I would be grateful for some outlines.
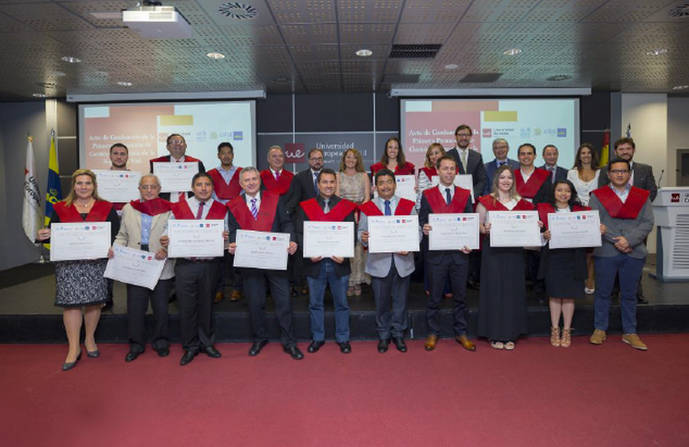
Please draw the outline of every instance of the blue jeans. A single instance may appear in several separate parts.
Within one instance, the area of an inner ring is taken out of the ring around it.
[[[636,333],[636,307],[637,301],[636,294],[639,280],[645,259],[634,258],[621,253],[612,257],[595,257],[595,264],[596,286],[594,305],[594,327],[604,331],[608,329],[609,312],[611,301],[610,297],[614,284],[615,276],[619,274],[621,314],[623,333]]]
[[[324,316],[324,298],[326,287],[329,283],[334,302],[336,337],[336,342],[344,342],[349,341],[350,337],[349,324],[349,307],[346,296],[346,291],[348,284],[349,275],[338,277],[335,273],[334,262],[330,259],[325,259],[321,261],[321,267],[319,275],[315,278],[307,277],[309,289],[309,306],[312,337],[314,341],[324,341],[325,337]]]

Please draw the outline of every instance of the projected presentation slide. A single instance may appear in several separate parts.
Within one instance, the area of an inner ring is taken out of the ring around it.
[[[230,101],[222,102],[143,103],[133,104],[92,104],[79,106],[79,129],[80,167],[91,169],[110,169],[109,147],[116,142],[125,144],[129,150],[129,169],[148,173],[150,159],[169,154],[166,148],[166,137],[173,133],[183,135],[187,143],[186,154],[202,160],[207,170],[216,167],[219,163],[217,156],[217,147],[220,142],[229,141],[234,149],[234,164],[238,166],[255,165],[255,101]]]
[[[454,131],[459,124],[468,124],[473,130],[473,137],[470,147],[480,152],[485,162],[493,160],[492,143],[496,138],[503,138],[508,141],[510,147],[508,157],[516,160],[518,146],[523,143],[532,143],[536,148],[537,154],[536,165],[541,166],[544,162],[541,155],[544,145],[554,144],[559,150],[559,165],[568,169],[572,167],[579,140],[579,99],[563,99],[413,99],[402,100],[401,109],[401,135],[403,135],[403,146],[407,159],[418,166],[423,166],[425,153],[429,145],[434,142],[439,142],[448,150],[456,146]]]

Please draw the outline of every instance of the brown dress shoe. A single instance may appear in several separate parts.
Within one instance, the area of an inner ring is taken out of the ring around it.
[[[223,292],[221,291],[217,291],[214,298],[214,303],[218,303],[222,301],[223,299]]]
[[[456,336],[455,339],[458,343],[462,345],[463,348],[469,351],[476,351],[476,347],[474,343],[468,339],[466,335],[459,335],[461,336]]]
[[[230,297],[230,301],[232,301],[232,302],[240,300],[242,296],[241,292],[238,290],[233,290],[231,295]]]
[[[430,336],[429,334],[424,344],[424,349],[428,351],[430,351],[434,350],[438,340],[438,336],[436,335],[431,334]]]

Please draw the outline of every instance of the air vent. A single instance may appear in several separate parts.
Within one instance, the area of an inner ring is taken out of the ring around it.
[[[470,73],[460,80],[460,82],[467,83],[489,83],[494,82],[499,79],[502,75],[502,73]]]
[[[389,58],[434,58],[437,54],[442,46],[441,44],[395,44],[392,48]]]
[[[221,4],[218,8],[218,13],[232,19],[239,20],[247,20],[255,18],[258,14],[257,9],[250,5],[237,2],[226,2]]]
[[[399,84],[418,83],[419,81],[420,74],[385,74],[382,82],[388,84]]]

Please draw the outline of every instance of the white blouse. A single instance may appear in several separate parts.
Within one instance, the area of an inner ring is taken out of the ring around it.
[[[567,179],[570,180],[575,187],[579,200],[583,206],[588,206],[590,195],[592,191],[598,188],[598,181],[600,172],[600,168],[596,170],[593,179],[587,182],[580,179],[578,173],[577,169],[568,170]]]

